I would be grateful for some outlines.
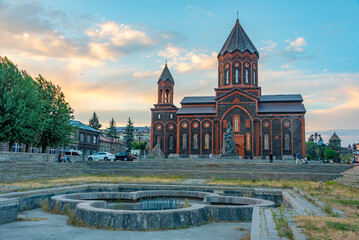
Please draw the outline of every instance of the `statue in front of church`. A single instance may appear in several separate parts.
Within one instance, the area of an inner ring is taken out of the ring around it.
[[[222,154],[225,155],[236,155],[236,144],[234,140],[234,132],[230,122],[227,125],[226,131],[224,137],[223,146],[222,150],[223,148]]]

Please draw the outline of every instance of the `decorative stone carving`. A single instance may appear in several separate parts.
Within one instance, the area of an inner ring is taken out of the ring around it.
[[[225,155],[236,155],[236,144],[234,140],[234,132],[232,127],[231,122],[228,122],[225,134],[224,137],[223,146],[222,150],[223,148],[222,154]]]

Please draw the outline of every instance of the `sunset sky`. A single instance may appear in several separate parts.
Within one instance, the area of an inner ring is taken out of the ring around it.
[[[36,0],[32,1],[18,0],[0,0],[0,56],[7,56],[22,69],[26,70],[34,77],[39,74],[61,86],[67,100],[75,111],[75,119],[87,123],[93,112],[97,112],[104,127],[108,127],[108,123],[113,116],[118,126],[123,126],[129,117],[139,126],[150,126],[150,109],[157,100],[157,81],[166,61],[175,80],[175,103],[178,107],[182,97],[190,95],[213,95],[217,82],[217,55],[233,27],[238,13],[239,21],[260,53],[259,84],[262,88],[262,94],[284,94],[299,93],[303,96],[306,109],[306,133],[321,131],[325,137],[331,133],[325,130],[338,130],[344,146],[359,140],[359,114],[359,1],[350,0],[342,1],[314,0],[288,1],[205,1],[153,0],[149,1],[95,0]]]

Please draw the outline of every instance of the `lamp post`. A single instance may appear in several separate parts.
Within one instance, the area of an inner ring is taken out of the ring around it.
[[[316,145],[317,143],[316,148],[317,156],[317,160],[320,160],[319,155],[319,141],[321,138],[321,134],[315,133],[313,134],[315,135],[313,135],[315,139]]]

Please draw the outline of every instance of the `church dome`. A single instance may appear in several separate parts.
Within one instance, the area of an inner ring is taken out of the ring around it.
[[[236,22],[236,23],[227,39],[219,53],[219,55],[223,55],[228,52],[228,53],[232,53],[237,50],[243,53],[243,52],[248,51],[253,54],[254,53],[258,55],[259,57],[259,53],[240,24],[238,18]]]

